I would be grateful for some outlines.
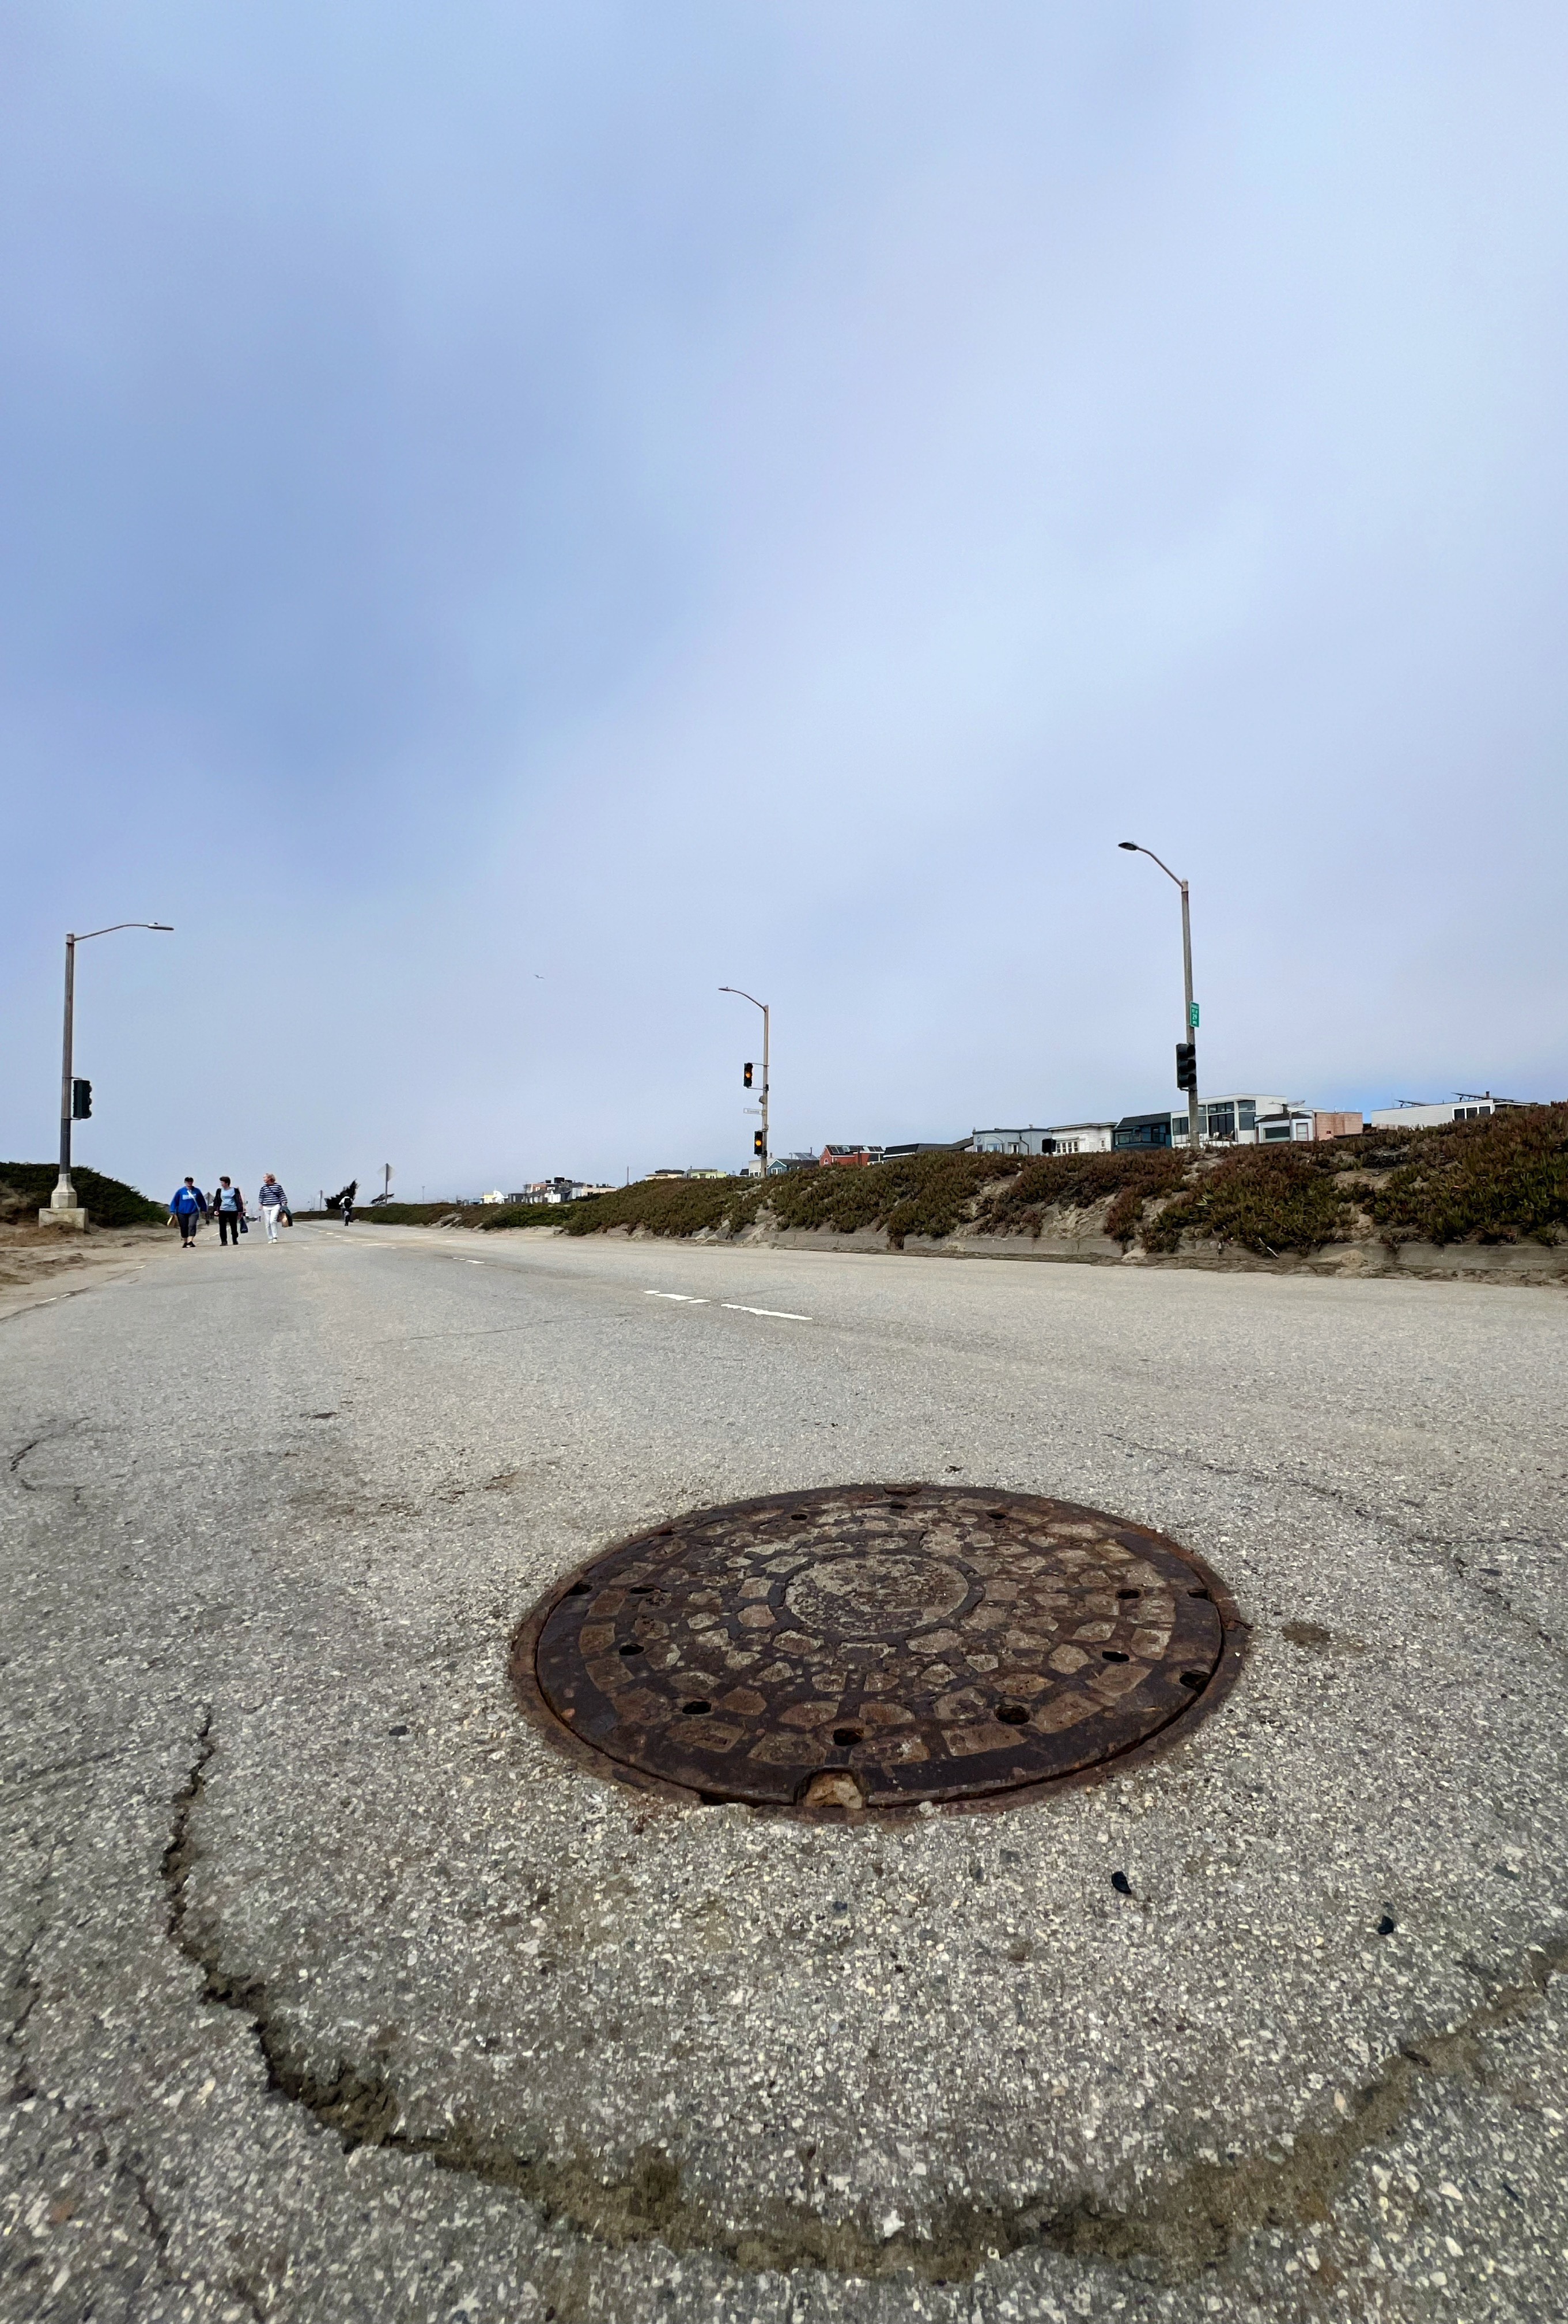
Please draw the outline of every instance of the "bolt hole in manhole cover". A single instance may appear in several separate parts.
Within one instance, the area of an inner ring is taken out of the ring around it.
[[[836,1487],[702,1510],[632,1537],[555,1587],[515,1634],[512,1674],[522,1709],[543,1733],[594,1773],[678,1798],[829,1817],[917,1810],[923,1803],[973,1808],[1006,1805],[1176,1739],[1222,1699],[1240,1662],[1244,1628],[1224,1586],[1194,1554],[1156,1532],[1095,1510],[1043,1498],[912,1484]]]

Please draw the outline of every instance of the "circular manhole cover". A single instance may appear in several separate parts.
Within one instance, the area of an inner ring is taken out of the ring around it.
[[[517,1633],[512,1671],[522,1705],[546,1733],[600,1773],[687,1797],[811,1812],[887,1811],[929,1802],[983,1805],[1096,1770],[1191,1724],[1222,1695],[1240,1658],[1241,1627],[1229,1594],[1198,1558],[1159,1534],[1101,1512],[1033,1496],[923,1486],[861,1485],[773,1497],[694,1513],[632,1538],[557,1586]]]

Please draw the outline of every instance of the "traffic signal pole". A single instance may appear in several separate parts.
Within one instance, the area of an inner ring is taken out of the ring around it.
[[[769,1164],[770,1035],[770,1008],[742,989],[724,986],[718,989],[723,992],[746,999],[761,1011],[763,1021],[762,1077],[760,1111],[761,1127],[754,1144],[754,1155],[761,1162],[762,1177],[767,1177]]]
[[[71,1144],[73,1112],[74,956],[77,943],[128,927],[144,928],[158,932],[173,932],[165,923],[121,923],[81,936],[68,932],[66,938],[60,1154],[60,1176],[47,1209],[40,1212],[41,1222],[48,1222],[52,1216],[64,1224],[85,1227],[88,1214],[77,1205],[71,1178]]]
[[[61,1093],[60,1136],[60,1176],[51,1201],[51,1209],[63,1210],[75,1208],[75,1196],[70,1176],[73,1104],[74,958],[77,937],[69,932],[66,938]]]
[[[1187,1086],[1190,1151],[1195,1159],[1200,1151],[1200,1106],[1197,1084],[1195,1032],[1197,1025],[1197,1011],[1194,996],[1191,944],[1189,889],[1187,881],[1173,872],[1154,852],[1137,843],[1124,841],[1117,844],[1122,851],[1145,853],[1179,889],[1181,899],[1184,971],[1185,1022],[1181,1047],[1190,1047],[1190,1077]],[[1178,1052],[1178,1076],[1184,1062]]]
[[[1192,960],[1188,882],[1184,879],[1179,881],[1182,917],[1185,997],[1185,1040],[1193,1045],[1193,1078],[1188,1093],[1189,1129],[1189,1148],[1194,1159],[1200,1151],[1200,1118],[1196,1068],[1195,1020]]]

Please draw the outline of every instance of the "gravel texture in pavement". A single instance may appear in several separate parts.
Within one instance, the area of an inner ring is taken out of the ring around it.
[[[364,1224],[198,1250],[5,1323],[4,1938],[9,2048],[0,2161],[5,2319],[791,2319],[1560,2318],[1568,2262],[1563,1480],[1568,1305],[1558,1292],[593,1242],[474,1240]],[[1165,1756],[1008,1812],[833,1826],[653,1800],[584,1775],[517,1714],[505,1675],[510,1637],[554,1577],[661,1516],[766,1493],[881,1478],[984,1484],[1081,1502],[1170,1533],[1216,1569],[1251,1629],[1230,1698]]]

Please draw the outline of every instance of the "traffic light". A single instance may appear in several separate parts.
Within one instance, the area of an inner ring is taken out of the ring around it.
[[[761,1157],[764,1152],[764,1139],[762,1131],[759,1130],[754,1133],[753,1143],[753,1151],[755,1156]]]
[[[1195,1043],[1189,1042],[1176,1045],[1176,1084],[1178,1089],[1190,1092],[1195,1090],[1197,1085],[1196,1054]]]
[[[743,1085],[749,1090],[753,1084],[753,1065],[752,1062],[746,1062],[743,1066]]]
[[[71,1114],[73,1120],[86,1120],[92,1115],[92,1086],[89,1080],[83,1078],[73,1078]]]

